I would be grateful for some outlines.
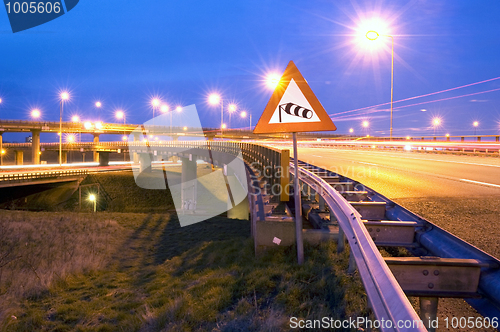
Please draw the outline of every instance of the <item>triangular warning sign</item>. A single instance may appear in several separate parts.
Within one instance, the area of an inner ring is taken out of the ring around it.
[[[273,94],[255,128],[253,132],[256,134],[269,133],[287,133],[300,132],[323,131],[335,131],[336,127],[317,98],[312,91],[308,84],[292,61],[290,61]]]

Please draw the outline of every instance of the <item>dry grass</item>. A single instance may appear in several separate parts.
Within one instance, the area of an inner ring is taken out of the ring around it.
[[[279,247],[258,259],[254,258],[252,241],[249,237],[249,222],[219,218],[182,228],[177,220],[165,215],[103,213],[93,214],[52,214],[9,211],[1,214],[4,244],[15,248],[10,255],[11,262],[3,267],[1,309],[3,313],[2,328],[9,331],[208,331],[288,331],[289,318],[293,316],[312,319],[327,316],[337,318],[366,315],[366,297],[358,277],[345,274],[347,266],[347,255],[335,255],[335,243],[326,243],[318,247],[305,246],[306,263],[301,266],[296,265],[294,248]]]
[[[63,279],[70,274],[81,273],[102,268],[106,263],[111,251],[109,241],[120,228],[115,220],[95,220],[92,215],[77,215],[17,212],[11,211],[3,211],[0,220],[0,304],[0,318],[5,317],[18,298],[35,298],[49,288],[55,280]]]

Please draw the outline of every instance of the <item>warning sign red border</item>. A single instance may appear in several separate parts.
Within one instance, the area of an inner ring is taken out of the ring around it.
[[[327,113],[294,63],[290,61],[266,107],[257,124],[253,132],[254,134],[275,133],[310,132],[317,131],[335,131],[337,128]],[[313,122],[309,123],[305,122],[297,123],[269,123],[272,117],[292,79],[295,81],[300,90],[311,106],[313,110],[319,118],[321,122]]]

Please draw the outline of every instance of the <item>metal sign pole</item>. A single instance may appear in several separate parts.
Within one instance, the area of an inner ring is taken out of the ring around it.
[[[294,166],[295,171],[294,182],[294,190],[295,212],[295,224],[296,238],[297,252],[298,264],[302,265],[304,261],[303,239],[302,234],[302,224],[301,201],[301,195],[299,185],[298,157],[297,140],[297,134],[295,131],[293,134]]]

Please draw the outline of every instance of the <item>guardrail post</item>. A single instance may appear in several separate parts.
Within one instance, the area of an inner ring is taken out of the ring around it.
[[[438,303],[439,298],[435,297],[420,297],[420,317],[425,325],[429,332],[435,332],[437,327],[433,327],[432,322],[436,321],[437,317]]]

